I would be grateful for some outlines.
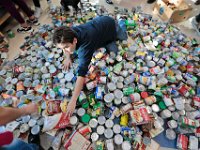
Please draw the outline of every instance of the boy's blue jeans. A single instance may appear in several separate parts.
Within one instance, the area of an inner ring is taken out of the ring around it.
[[[117,38],[117,40],[123,41],[121,40],[127,40],[128,38],[126,31],[126,29],[125,20],[122,19],[117,22],[119,23],[116,23]],[[116,55],[118,52],[118,47],[116,43],[116,41],[114,41],[112,42],[107,45],[106,44],[106,49],[110,52],[114,52]]]
[[[12,143],[8,145],[1,147],[0,146],[0,150],[39,150],[39,146],[38,146],[35,144],[30,144],[18,139],[14,139]]]

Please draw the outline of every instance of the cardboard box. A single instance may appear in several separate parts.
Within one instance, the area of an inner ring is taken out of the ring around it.
[[[192,7],[190,6],[185,2],[181,0],[157,0],[157,1],[154,7],[154,13],[158,15],[162,20],[166,22],[175,23],[184,21],[188,19],[190,14],[192,10]]]

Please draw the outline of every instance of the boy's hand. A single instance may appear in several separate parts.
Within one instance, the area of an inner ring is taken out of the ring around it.
[[[72,62],[70,58],[67,59],[66,58],[63,62],[63,70],[66,71],[67,69],[67,72],[72,64]]]
[[[27,115],[35,113],[38,113],[39,109],[38,111],[38,105],[34,103],[29,103],[31,104],[28,104],[25,106],[21,108],[24,114]]]
[[[74,112],[76,105],[76,101],[71,100],[68,104],[67,108],[67,112],[66,112],[68,116],[70,116],[71,117]]]

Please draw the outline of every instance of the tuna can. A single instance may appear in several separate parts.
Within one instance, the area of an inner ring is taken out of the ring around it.
[[[150,96],[144,99],[146,104],[149,105],[153,105],[151,104],[156,103],[156,97],[154,96]]]
[[[122,102],[121,99],[114,99],[114,104],[117,106],[119,106],[121,103]]]
[[[92,128],[96,128],[98,124],[98,121],[97,120],[93,118],[93,120],[92,118],[89,122],[89,126]]]
[[[105,129],[104,126],[98,126],[97,129],[97,133],[100,135],[104,134]]]
[[[109,128],[107,129],[105,129],[104,134],[104,136],[108,139],[112,138],[113,136],[113,130]]]
[[[112,128],[114,124],[113,120],[109,119],[107,120],[106,120],[105,124],[106,128]]]
[[[174,129],[178,127],[178,125],[176,121],[174,120],[170,120],[166,123],[168,124],[169,128]]]
[[[160,110],[159,106],[157,104],[153,104],[151,107],[153,111],[154,112],[158,113]]]
[[[131,150],[131,145],[129,141],[124,141],[122,144],[122,150]]]
[[[45,119],[43,117],[39,119],[38,118],[37,123],[40,127],[41,126],[45,123],[44,122]]]
[[[99,136],[96,132],[94,132],[91,134],[91,138],[92,142],[96,142],[98,140]]]
[[[106,120],[107,119],[103,116],[99,116],[98,119],[98,123],[101,125],[105,124]]]
[[[115,124],[113,127],[113,131],[115,134],[119,134],[121,130],[121,126],[119,124]]]
[[[98,78],[98,82],[101,84],[106,84],[107,82],[107,77],[106,76],[102,76]]]
[[[129,103],[123,106],[122,107],[120,110],[121,114],[123,114],[128,113],[132,108],[133,110],[133,106]]]
[[[78,124],[78,118],[75,116],[71,116],[70,119],[70,123],[73,127],[74,126]]]
[[[92,132],[92,131],[89,125],[85,126],[81,127],[83,128],[78,129],[78,132],[82,135],[84,136]]]
[[[123,105],[124,104],[128,104],[129,102],[129,101],[128,97],[123,97],[122,100]]]
[[[131,100],[133,101],[131,102],[135,102],[140,100],[141,98],[139,93],[134,93],[129,95]]]
[[[123,82],[117,82],[116,85],[118,89],[123,89]]]
[[[39,134],[40,130],[40,126],[38,125],[36,125],[32,127],[31,132],[34,136],[35,135]]]
[[[111,103],[112,102],[114,98],[114,94],[113,93],[109,93],[104,96],[104,101],[107,103]]]
[[[28,123],[30,119],[30,116],[28,114],[27,116],[23,116],[22,119],[23,124],[24,123]]]

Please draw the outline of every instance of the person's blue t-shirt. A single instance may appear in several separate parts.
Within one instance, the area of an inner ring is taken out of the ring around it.
[[[99,48],[104,47],[108,44],[116,40],[116,32],[115,21],[113,18],[106,16],[102,16],[95,18],[85,24],[84,24],[77,26],[71,28],[76,32],[77,36],[77,43],[76,48],[78,52],[79,65],[78,68],[78,76],[85,76],[87,73],[89,64],[90,64],[94,51],[98,49]]]

